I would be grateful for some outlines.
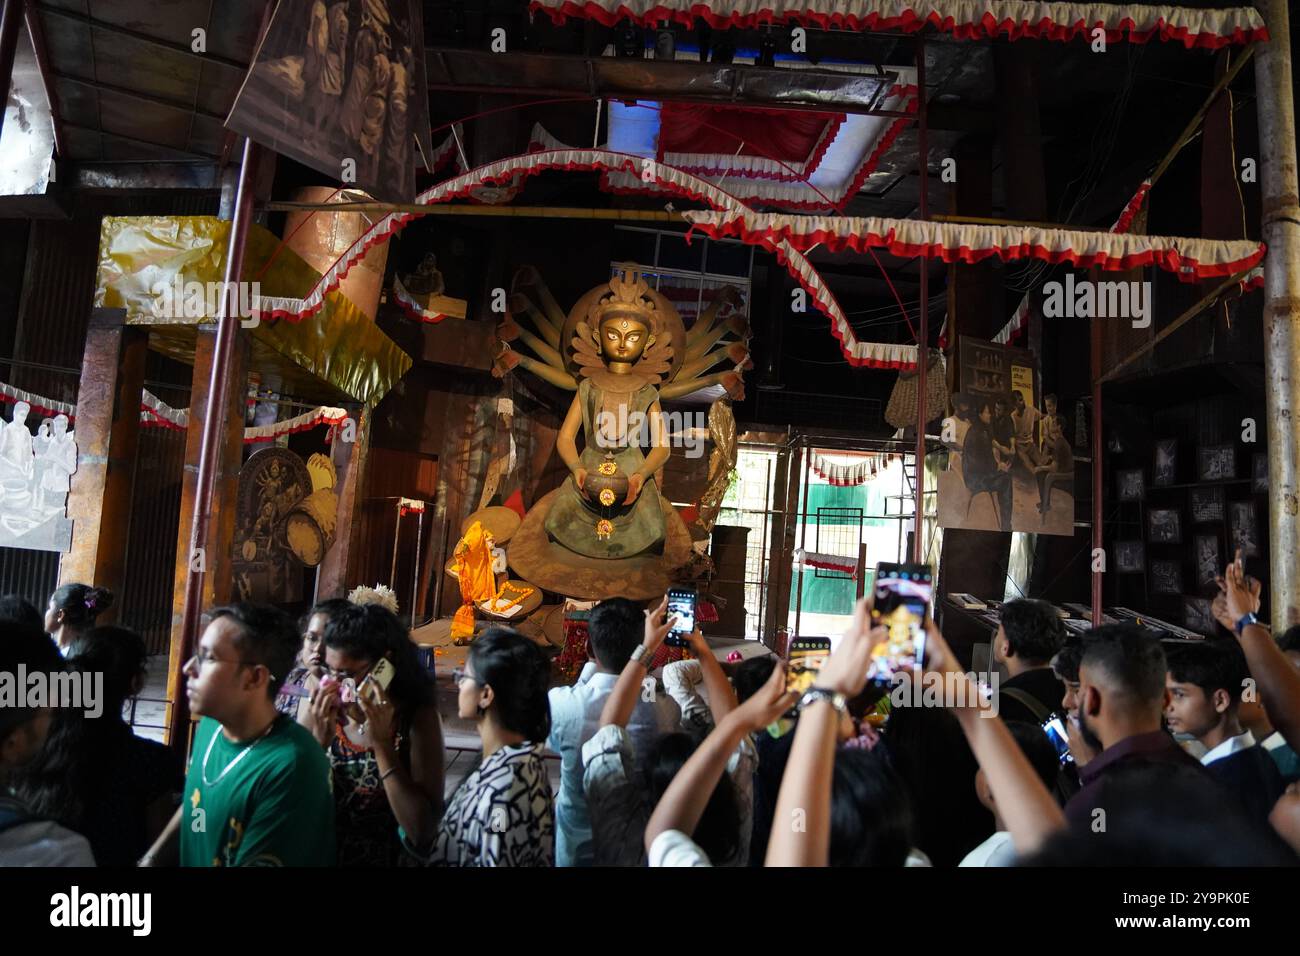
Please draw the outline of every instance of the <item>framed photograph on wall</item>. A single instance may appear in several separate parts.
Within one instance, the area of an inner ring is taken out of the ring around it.
[[[1267,494],[1269,485],[1268,466],[1268,459],[1265,454],[1253,454],[1252,465],[1252,492]]]
[[[1214,584],[1217,577],[1223,573],[1224,563],[1221,558],[1219,540],[1218,535],[1208,534],[1197,534],[1195,538],[1196,583],[1198,587]]]
[[[1115,567],[1117,572],[1124,573],[1143,573],[1145,569],[1145,562],[1144,543],[1140,541],[1119,541],[1114,544],[1115,554]]]
[[[1229,503],[1229,549],[1232,553],[1227,557],[1232,558],[1239,548],[1244,558],[1260,554],[1258,529],[1256,521],[1254,501],[1241,501]]]
[[[1148,539],[1153,543],[1182,543],[1180,512],[1176,509],[1153,509],[1148,512],[1148,520],[1149,528]]]
[[[1177,468],[1177,441],[1173,439],[1164,439],[1156,441],[1154,453],[1153,477],[1152,482],[1153,486],[1165,486],[1174,484],[1176,480]]]
[[[1218,631],[1218,624],[1212,612],[1211,601],[1201,598],[1184,596],[1183,600],[1184,618],[1184,626],[1208,637],[1214,637]]]
[[[1236,466],[1235,449],[1232,444],[1205,445],[1198,448],[1198,481],[1212,481],[1236,479]]]
[[[1144,477],[1142,469],[1133,469],[1129,470],[1122,470],[1117,472],[1117,495],[1119,501],[1140,501],[1144,496]]]
[[[1180,594],[1182,590],[1182,567],[1180,562],[1167,560],[1153,560],[1150,565],[1152,590],[1154,593],[1169,594]]]
[[[1213,486],[1209,487],[1199,487],[1191,489],[1191,519],[1193,523],[1200,523],[1222,521],[1225,516],[1224,496],[1222,487]]]

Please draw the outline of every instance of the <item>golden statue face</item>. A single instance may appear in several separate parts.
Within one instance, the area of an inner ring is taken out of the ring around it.
[[[653,338],[647,325],[634,318],[623,316],[612,316],[601,323],[597,334],[602,354],[608,362],[633,364],[638,361]]]

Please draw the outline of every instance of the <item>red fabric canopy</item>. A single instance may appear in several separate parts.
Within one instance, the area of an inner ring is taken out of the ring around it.
[[[758,156],[788,163],[807,163],[806,171],[810,173],[817,165],[809,161],[817,149],[823,154],[844,119],[844,113],[804,111],[778,111],[709,106],[668,101],[662,107],[657,159],[664,162],[666,153],[710,153]]]

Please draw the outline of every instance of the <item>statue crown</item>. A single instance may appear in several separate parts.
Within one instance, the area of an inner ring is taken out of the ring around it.
[[[592,326],[596,328],[611,318],[624,318],[637,321],[653,332],[657,330],[658,320],[656,304],[652,297],[647,283],[637,267],[630,264],[623,268],[622,274],[614,276],[608,283],[610,292],[602,296],[591,309]]]

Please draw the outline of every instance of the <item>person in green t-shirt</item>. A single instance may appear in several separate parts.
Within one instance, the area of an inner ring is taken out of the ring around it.
[[[225,866],[331,866],[335,861],[334,803],[330,787],[330,763],[307,729],[275,710],[274,700],[299,651],[299,635],[286,613],[267,606],[242,603],[214,610],[194,656],[185,665],[190,712],[202,718],[196,730],[181,806],[140,865]]]

